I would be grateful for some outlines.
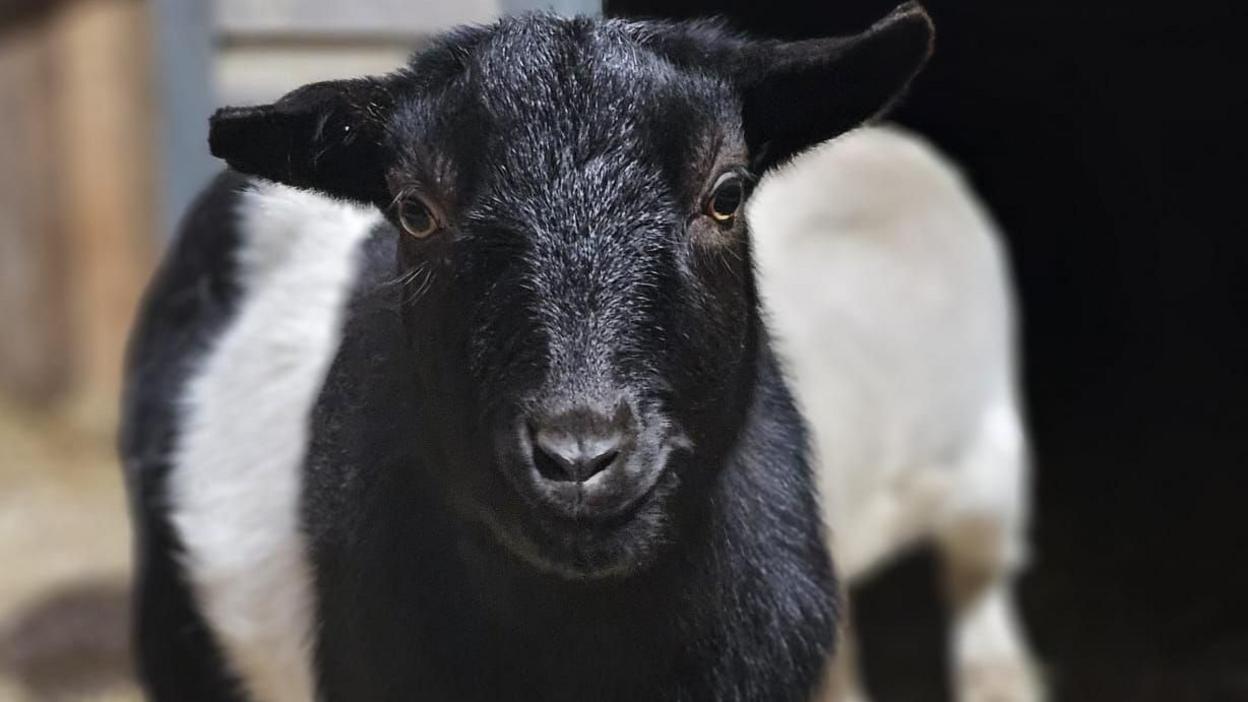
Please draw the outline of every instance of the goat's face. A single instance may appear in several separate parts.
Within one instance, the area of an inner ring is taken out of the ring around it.
[[[834,135],[880,110],[915,71],[928,51],[930,28],[922,12],[909,6],[857,38],[789,44],[740,40],[708,25],[634,24],[533,16],[448,35],[391,77],[309,85],[271,106],[223,110],[213,120],[212,147],[238,170],[380,206],[398,229],[404,312],[420,394],[415,400],[425,453],[451,501],[530,565],[570,577],[622,576],[650,564],[660,544],[682,538],[681,522],[711,498],[704,486],[731,449],[749,403],[758,321],[748,238],[742,209],[755,175],[803,148]]]

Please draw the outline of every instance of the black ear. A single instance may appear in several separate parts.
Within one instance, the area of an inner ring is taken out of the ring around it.
[[[394,105],[391,83],[398,78],[385,77],[315,83],[299,88],[270,105],[251,107],[228,107],[217,111],[210,120],[209,146],[213,155],[223,159],[235,170],[293,186],[318,190],[331,195],[366,203],[382,203],[387,200],[385,174],[391,160],[385,147],[385,128]]]
[[[803,150],[853,128],[887,110],[923,66],[931,52],[934,32],[929,16],[917,3],[907,3],[859,35],[790,42],[760,42],[746,45],[740,60],[734,63],[735,78],[743,93],[743,123],[754,168],[759,172],[784,161]]]

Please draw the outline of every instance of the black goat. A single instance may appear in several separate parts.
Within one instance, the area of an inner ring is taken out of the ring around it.
[[[816,689],[836,635],[835,587],[806,458],[805,435],[760,320],[743,204],[756,175],[882,111],[930,52],[931,27],[924,12],[910,4],[857,37],[790,43],[741,39],[712,24],[630,23],[533,15],[449,33],[391,76],[308,85],[267,106],[223,109],[212,119],[210,147],[239,174],[226,174],[200,199],[151,288],[133,339],[122,441],[138,532],[138,642],[148,694],[158,700],[803,700]]]

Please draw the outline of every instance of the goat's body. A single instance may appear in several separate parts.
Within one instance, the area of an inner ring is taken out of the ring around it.
[[[971,590],[958,596],[956,651],[965,699],[1028,699],[1025,659],[1006,590],[1010,575],[1022,564],[1026,510],[1026,449],[1015,388],[1014,329],[1006,263],[996,232],[954,170],[918,140],[891,129],[864,129],[847,135],[805,155],[767,180],[753,199],[750,213],[760,271],[761,295],[768,306],[779,352],[792,377],[798,400],[811,427],[826,518],[839,569],[847,582],[863,578],[911,545],[930,538],[940,546],[952,587]],[[989,670],[992,685],[1004,685],[1007,697],[974,691],[976,669],[1008,668],[1014,679],[1001,682],[999,670]]]
[[[542,699],[799,700],[814,684],[833,635],[830,574],[804,460],[802,426],[758,329],[759,360],[741,436],[726,464],[682,513],[694,532],[644,573],[616,582],[570,581],[528,569],[455,512],[430,478],[441,463],[409,412],[416,381],[405,364],[406,341],[398,310],[405,288],[396,284],[395,233],[368,211],[276,185],[241,194],[247,183],[226,176],[201,200],[150,291],[133,341],[123,445],[139,538],[139,648],[142,668],[154,700],[295,700]]]
[[[227,174],[212,187],[192,213],[151,288],[133,343],[122,448],[130,478],[140,539],[139,641],[144,672],[156,698],[234,699],[237,687],[261,700],[312,700],[311,646],[314,624],[312,580],[301,516],[302,474],[308,439],[307,419],[340,342],[343,308],[356,276],[356,250],[379,218],[375,213],[290,189],[269,186],[243,193],[245,181]]]

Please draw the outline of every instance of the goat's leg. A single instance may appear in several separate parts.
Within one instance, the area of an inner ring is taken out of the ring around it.
[[[861,581],[892,558],[931,535],[951,488],[949,471],[938,469],[916,471],[903,475],[887,487],[870,496],[844,519],[844,534],[833,533],[833,555],[842,576],[849,583]]]
[[[868,698],[862,683],[857,655],[857,643],[851,613],[846,607],[841,621],[836,652],[830,660],[826,680],[820,692],[813,698],[813,702],[867,702]]]
[[[848,512],[842,523],[843,527],[832,534],[834,560],[846,589],[854,582],[860,581],[897,554],[931,534],[950,487],[949,471],[936,469],[916,472],[904,475]],[[815,698],[821,702],[865,702],[869,699],[861,679],[852,609],[847,593],[842,594],[843,601],[849,604],[844,610],[837,652],[830,664],[828,679],[822,695]]]
[[[946,591],[953,610],[953,653],[955,697],[959,702],[1035,702],[1043,698],[1035,678],[1035,671],[1027,653],[1020,623],[1011,599],[1011,572],[987,553],[976,551],[995,538],[1001,538],[999,526],[987,522],[968,519],[952,530],[973,542],[982,542],[969,547],[966,541],[946,534],[942,539]]]
[[[950,511],[938,531],[937,540],[943,562],[946,596],[953,609],[953,654],[955,697],[959,702],[1034,702],[1045,699],[1024,641],[1022,629],[1009,591],[1013,576],[1025,558],[1024,526],[1026,509],[1025,462],[1021,432],[1017,431],[1016,414],[999,410],[986,416],[982,432],[959,469],[958,485]]]

